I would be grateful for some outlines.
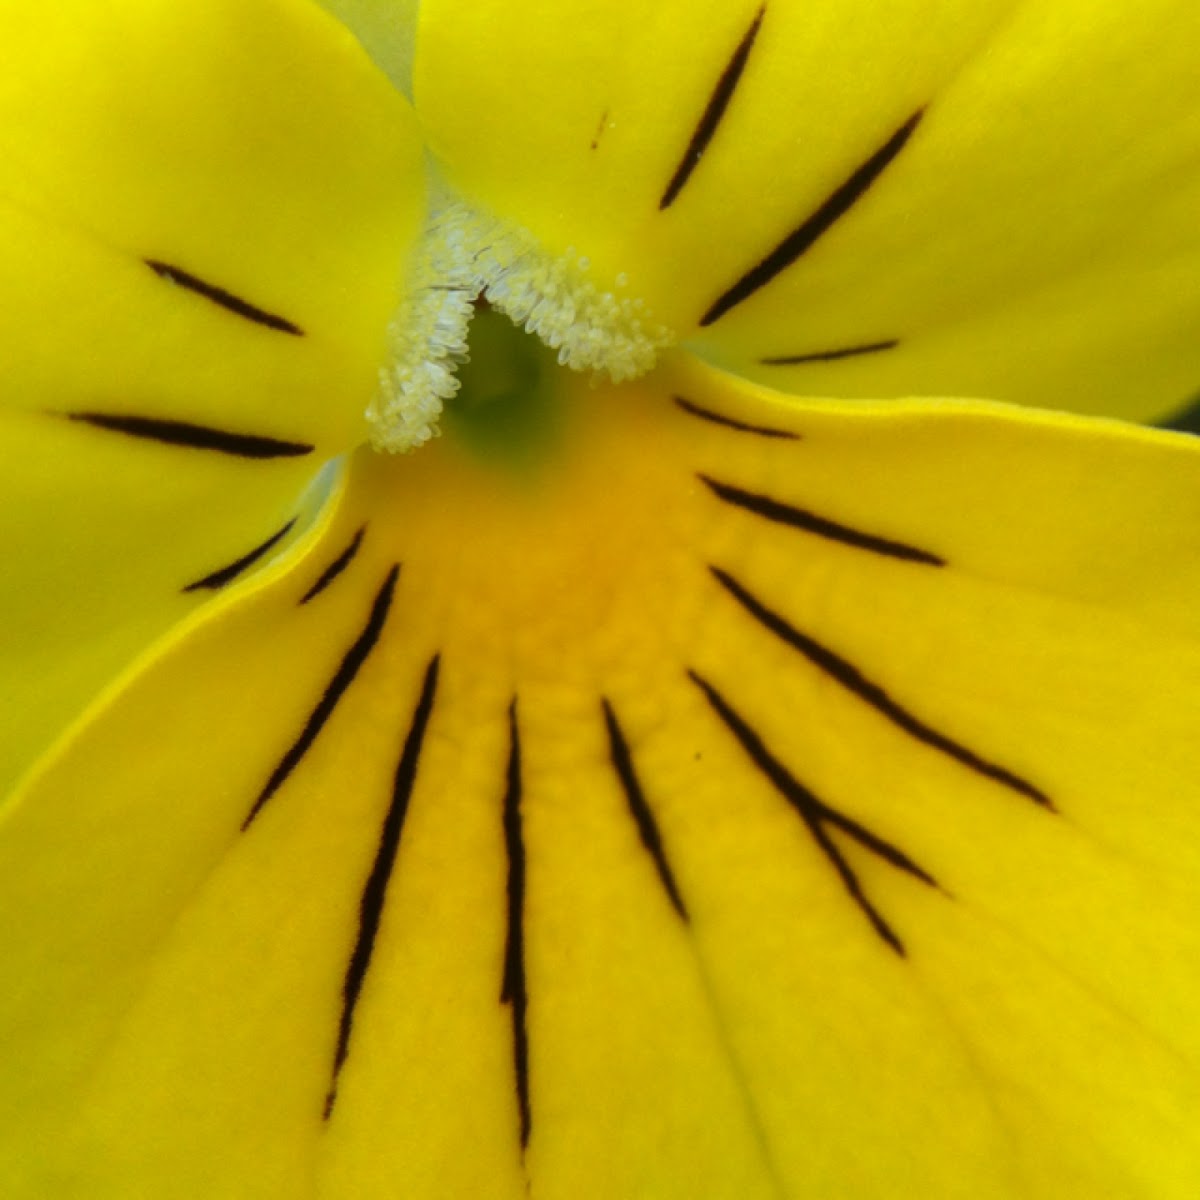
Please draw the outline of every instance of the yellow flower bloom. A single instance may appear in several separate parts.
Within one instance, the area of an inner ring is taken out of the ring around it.
[[[1190,438],[1048,408],[1150,419],[1178,409],[1200,378],[1200,82],[1191,63],[1200,13],[1187,3],[852,0],[680,3],[327,0],[332,16],[305,0],[63,0],[41,10],[0,2],[0,381],[3,729],[0,733],[0,1195],[19,1198],[691,1198],[1188,1199],[1200,1184],[1200,770],[1193,731],[1200,679],[1200,446]]]

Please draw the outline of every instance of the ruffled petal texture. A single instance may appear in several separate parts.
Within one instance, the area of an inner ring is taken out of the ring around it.
[[[427,136],[449,179],[467,199],[532,232],[550,254],[584,256],[596,287],[644,301],[649,315],[710,361],[784,391],[834,396],[962,395],[1149,420],[1182,406],[1200,382],[1200,77],[1193,66],[1200,11],[1186,0],[920,2],[725,0],[698,9],[686,0],[664,2],[428,0],[421,5],[414,96]]]
[[[7,64],[0,81],[0,487],[0,608],[6,625],[0,667],[7,708],[0,743],[0,788],[137,649],[302,527],[302,494],[325,459],[361,441],[408,252],[419,228],[424,191],[420,147],[411,112],[344,29],[311,6],[291,0],[145,0],[116,6],[66,0],[49,6],[0,6],[0,38]]]
[[[1,993],[0,1183],[8,1197],[475,1197],[871,1200],[884,1195],[1042,1200],[1073,1196],[1190,1200],[1200,1177],[1200,818],[1194,720],[1200,665],[1200,448],[1186,438],[957,403],[799,404],[675,363],[619,391],[568,382],[553,454],[525,464],[482,459],[454,432],[406,461],[362,453],[310,551],[201,613],[36,771],[0,826],[0,897],[8,983]]]

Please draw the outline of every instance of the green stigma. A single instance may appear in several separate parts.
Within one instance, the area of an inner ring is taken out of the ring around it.
[[[477,307],[469,328],[468,357],[457,369],[458,391],[444,402],[444,430],[485,459],[521,470],[533,465],[556,439],[561,425],[560,389],[556,377],[562,373],[554,352],[533,336],[517,327],[506,317],[484,304]]]
[[[435,434],[446,403],[459,391],[458,368],[467,355],[468,330],[479,298],[548,347],[560,366],[609,377],[614,383],[637,378],[652,369],[661,350],[675,341],[671,332],[653,320],[640,299],[628,293],[628,280],[620,275],[607,290],[591,279],[589,260],[570,249],[558,256],[546,252],[529,232],[464,203],[435,181],[425,232],[410,268],[406,295],[389,329],[390,363],[380,375],[380,387],[366,414],[372,428],[371,445],[389,453],[417,448]]]

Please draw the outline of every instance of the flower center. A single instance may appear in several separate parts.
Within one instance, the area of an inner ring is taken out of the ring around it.
[[[479,299],[555,351],[559,365],[606,376],[616,383],[637,378],[654,367],[659,351],[674,341],[669,330],[653,321],[641,300],[623,293],[628,281],[619,276],[607,290],[591,279],[589,260],[570,249],[559,257],[549,254],[528,231],[469,206],[436,184],[431,214],[409,274],[407,293],[389,329],[390,365],[381,373],[380,387],[367,412],[375,449],[396,452],[416,448],[435,434],[445,403],[459,391],[458,367],[467,360],[467,333]],[[483,336],[489,363],[506,358],[500,377],[508,380],[532,352],[509,340],[505,354],[494,328]],[[465,408],[478,409],[478,396],[506,389],[477,379],[473,386],[476,399]]]
[[[556,441],[561,431],[563,389],[555,374],[561,371],[552,350],[493,309],[485,300],[478,302],[469,329],[469,357],[460,364],[457,374],[458,391],[445,402],[444,425],[446,431],[488,460],[519,469],[527,468]]]

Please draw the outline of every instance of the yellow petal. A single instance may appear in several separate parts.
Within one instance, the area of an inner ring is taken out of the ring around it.
[[[498,0],[429,0],[421,6],[414,97],[428,137],[451,182],[470,200],[529,230],[552,255],[584,255],[595,287],[645,301],[649,315],[714,362],[788,392],[837,396],[968,395],[1143,419],[1170,412],[1192,396],[1200,375],[1200,233],[1200,84],[1191,53],[1200,32],[1200,10],[1186,0],[1025,3],[1005,0],[879,3],[874,0],[729,0],[704,5],[702,20],[688,0],[503,3]]]
[[[364,453],[309,554],[216,603],[38,768],[0,826],[0,898],[8,984],[1,990],[0,1184],[10,1197],[521,1197],[573,1200],[908,1196],[1053,1200],[1069,1195],[1190,1200],[1200,1171],[1200,851],[1194,716],[1200,667],[1200,448],[1187,438],[962,404],[797,405],[682,364],[620,391],[564,382],[554,451],[533,462],[485,459],[455,432],[402,461]]]
[[[5,265],[1,306],[4,402],[42,412],[94,408],[200,422],[341,448],[362,437],[362,411],[372,394],[405,257],[419,224],[423,195],[419,147],[410,111],[341,26],[300,0],[141,0],[112,10],[84,0],[68,0],[45,9],[9,3],[0,10],[0,33],[11,65],[0,84],[0,256]]]
[[[146,0],[114,6],[66,0],[58,5],[0,5],[0,39],[7,64],[0,80],[0,400],[0,608],[8,634],[0,664],[0,687],[9,705],[0,735],[0,781],[20,766],[133,654],[211,590],[182,590],[241,560],[299,515],[301,493],[324,459],[361,440],[409,245],[415,237],[423,195],[419,145],[410,111],[340,25],[294,0]]]

